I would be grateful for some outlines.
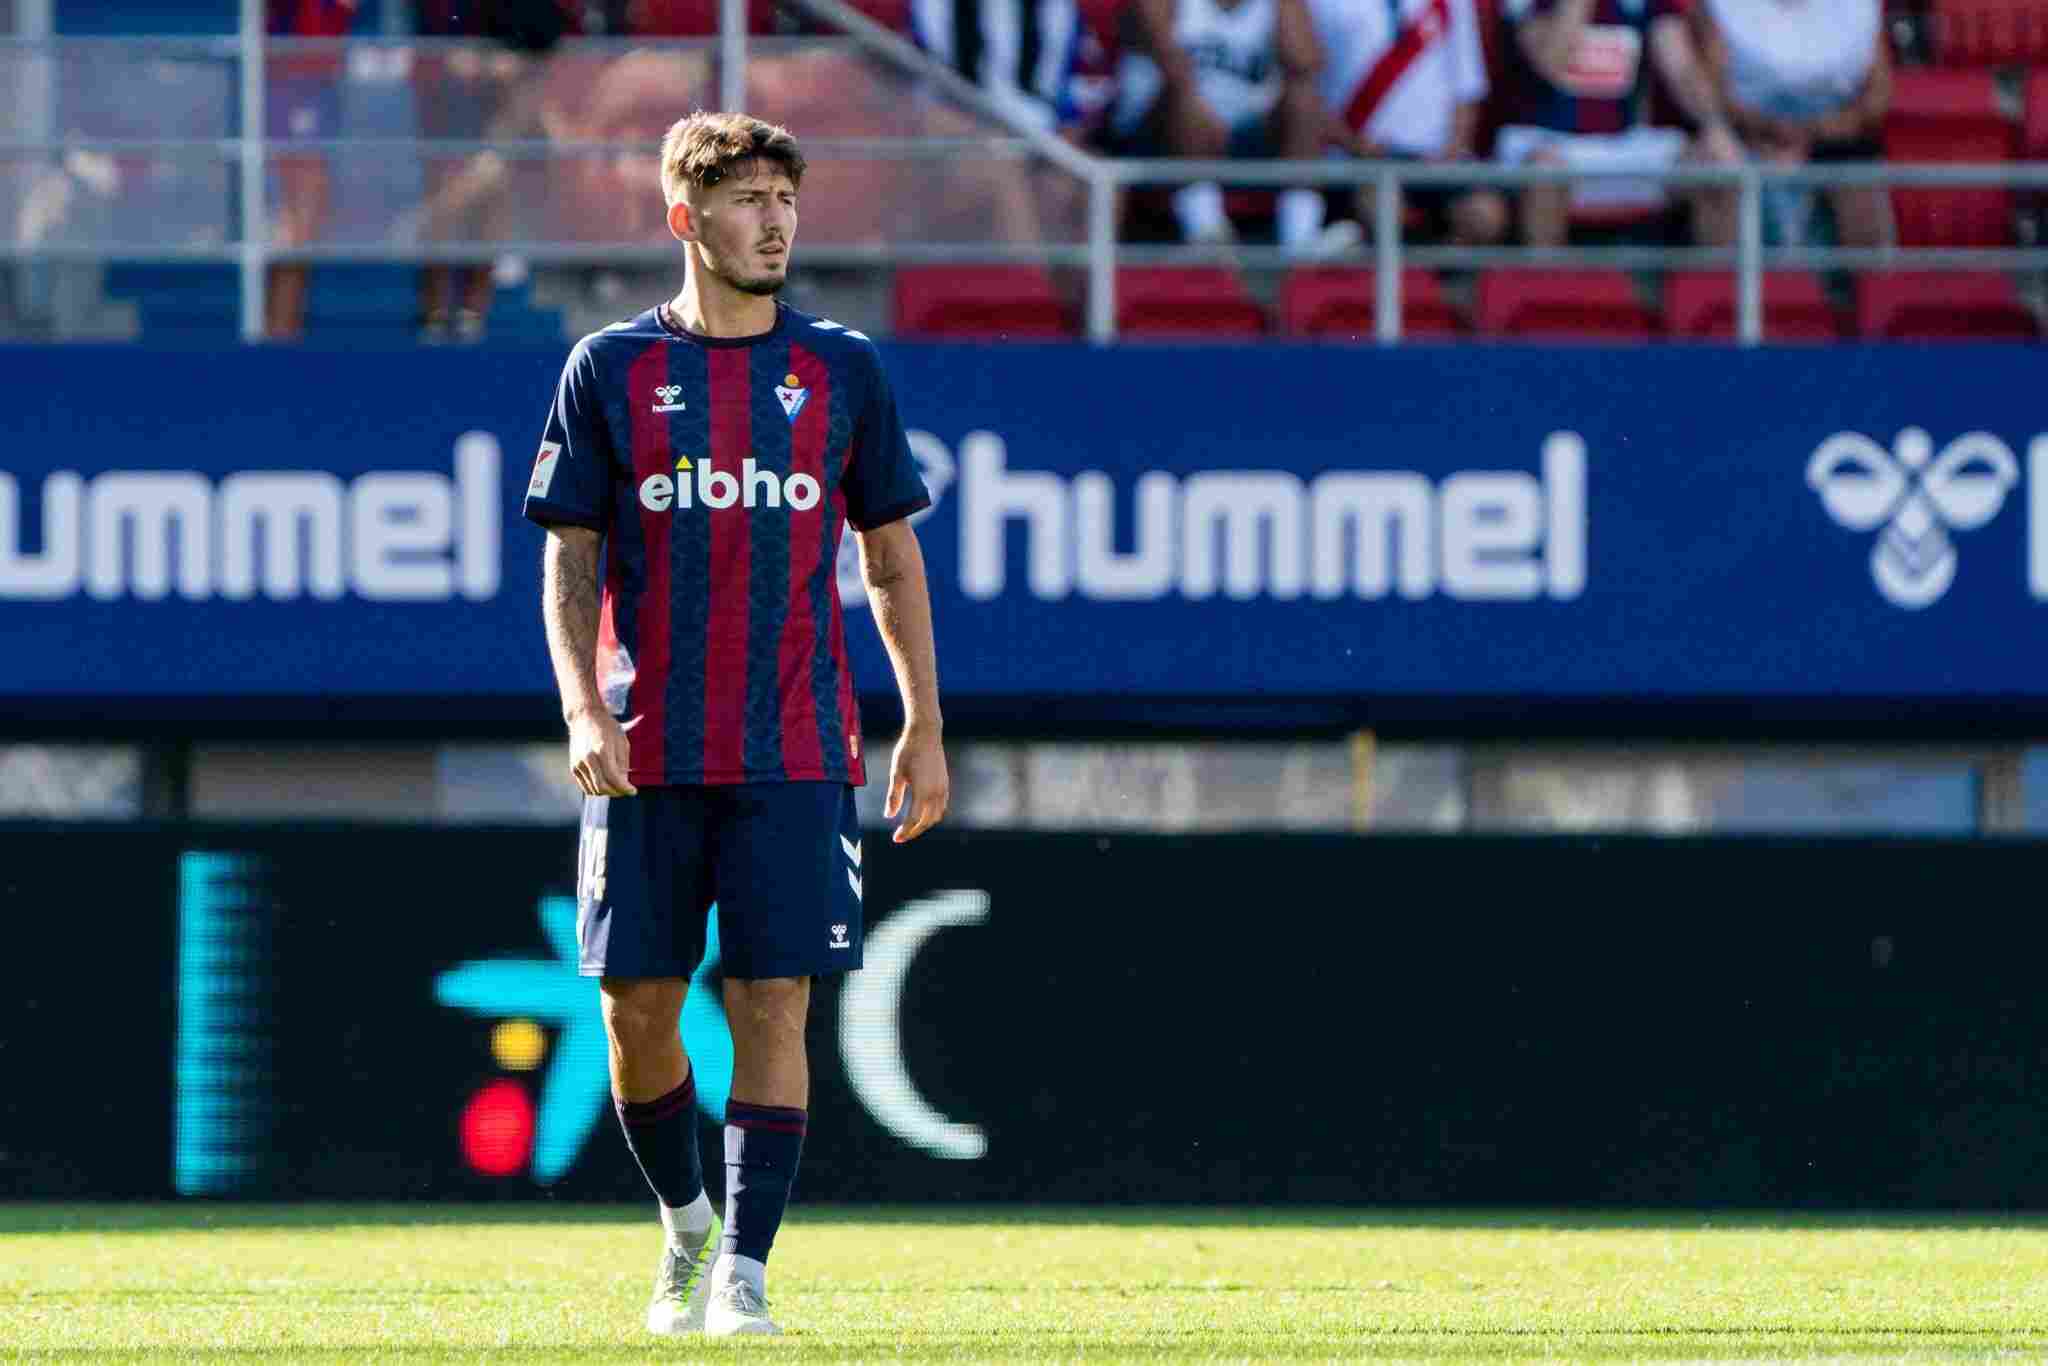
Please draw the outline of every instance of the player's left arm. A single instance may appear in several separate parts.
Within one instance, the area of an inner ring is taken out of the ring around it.
[[[949,801],[950,781],[944,752],[932,618],[924,564],[918,540],[907,518],[856,533],[863,576],[877,626],[892,666],[903,704],[905,724],[892,758],[885,815],[893,819],[903,809],[907,790],[909,810],[892,837],[899,844],[916,838],[944,817]]]

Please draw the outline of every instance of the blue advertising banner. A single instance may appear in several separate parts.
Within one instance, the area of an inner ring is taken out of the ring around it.
[[[947,694],[958,701],[1241,702],[1427,697],[1537,703],[1911,699],[1968,703],[2048,701],[2036,615],[2048,594],[2048,414],[2035,393],[2042,353],[2019,347],[1720,349],[1357,348],[1274,344],[1258,347],[893,346],[885,352],[935,505],[921,519]],[[540,534],[517,516],[560,354],[434,350],[381,354],[265,349],[220,352],[20,348],[6,353],[15,430],[0,476],[0,695],[21,699],[474,697],[544,701],[553,691],[537,614]],[[848,546],[841,582],[863,692],[892,691]],[[776,515],[738,506],[694,515]]]

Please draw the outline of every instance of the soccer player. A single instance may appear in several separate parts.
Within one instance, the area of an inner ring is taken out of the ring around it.
[[[666,1241],[646,1326],[655,1333],[778,1333],[766,1304],[765,1267],[795,1176],[808,1122],[805,1023],[812,978],[861,966],[863,857],[852,792],[866,779],[834,570],[843,523],[854,527],[874,614],[900,689],[906,723],[892,758],[885,814],[903,817],[892,838],[912,841],[944,816],[949,794],[924,565],[907,517],[929,504],[874,346],[863,334],[781,305],[806,161],[788,131],[742,114],[694,113],[668,130],[659,165],[669,228],[682,243],[687,275],[675,298],[583,339],[568,357],[526,495],[525,515],[546,528],[543,616],[584,804],[578,890],[581,972],[598,977],[616,1107],[630,1149],[657,1198]],[[727,1192],[723,1227],[705,1194],[696,1133],[696,1093],[677,1027],[688,983],[706,948],[707,912],[715,901],[734,1060],[724,1135]]]

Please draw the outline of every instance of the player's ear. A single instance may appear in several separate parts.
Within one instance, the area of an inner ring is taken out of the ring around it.
[[[689,242],[697,240],[698,231],[693,212],[686,200],[679,198],[668,207],[666,220],[672,234],[680,241]]]

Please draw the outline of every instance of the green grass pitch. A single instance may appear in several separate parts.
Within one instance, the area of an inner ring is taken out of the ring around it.
[[[638,1328],[658,1243],[650,1210],[597,1206],[0,1205],[0,1358],[638,1361],[743,1356],[796,1360],[1604,1359],[1608,1360],[2048,1358],[2048,1224],[2030,1219],[1296,1210],[796,1208],[772,1263],[771,1300],[788,1338],[739,1342],[648,1339]]]

